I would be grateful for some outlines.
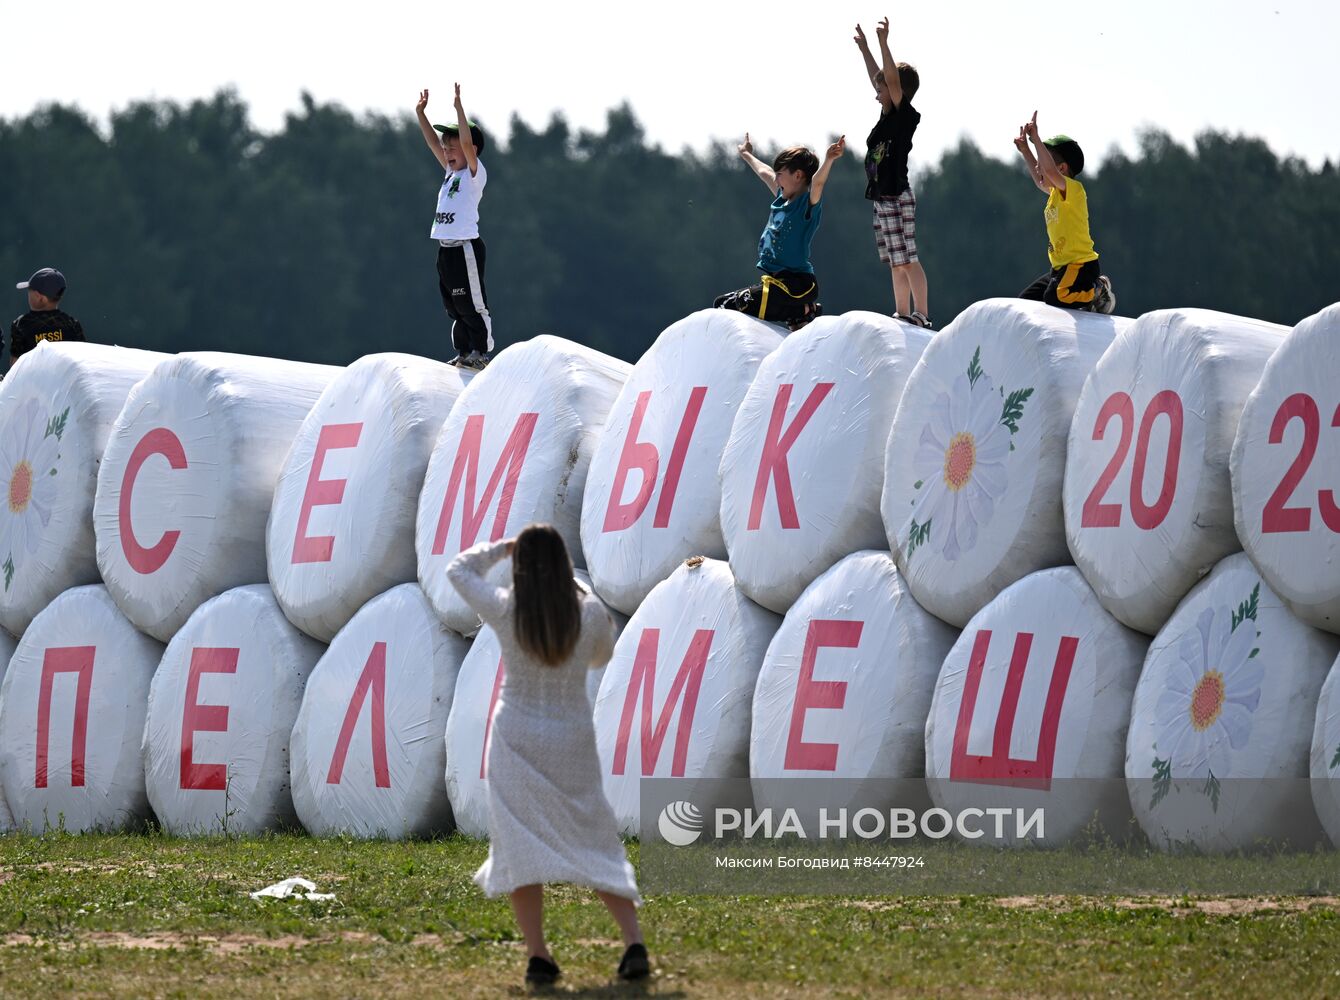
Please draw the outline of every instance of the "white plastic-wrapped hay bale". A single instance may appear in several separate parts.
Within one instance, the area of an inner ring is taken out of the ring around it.
[[[1164,849],[1188,846],[1206,852],[1242,850],[1271,843],[1309,849],[1321,835],[1307,782],[1317,699],[1327,672],[1340,649],[1340,638],[1303,624],[1279,600],[1244,553],[1224,558],[1185,598],[1151,644],[1135,694],[1124,768],[1136,817],[1152,842]]]
[[[1085,382],[1075,412],[1067,446],[1064,497],[1066,532],[1070,551],[1104,606],[1123,623],[1153,636],[1190,588],[1226,555],[1241,548],[1234,527],[1228,459],[1243,406],[1287,328],[1198,308],[1145,313],[1117,338]]]
[[[471,375],[459,368],[411,355],[381,354],[361,357],[329,385],[302,425],[284,463],[267,529],[268,575],[280,605],[293,623],[315,638],[329,642],[365,603],[394,586],[415,580],[414,517],[434,440]]]
[[[0,568],[4,574],[0,594],[0,625],[17,635],[23,632],[36,614],[67,588],[99,582],[92,517],[100,464],[112,427],[132,387],[167,356],[160,354],[92,343],[42,343],[13,367],[0,394],[0,481],[5,487],[9,503],[0,505]]]
[[[337,635],[311,675],[292,734],[292,792],[298,817],[308,831],[317,835],[343,834],[400,839],[451,832],[454,826],[443,775],[445,765],[444,736],[459,671],[471,644],[443,626],[416,583],[401,584],[367,603]]]
[[[1340,657],[1336,657],[1321,690],[1317,708],[1310,755],[1310,784],[1313,802],[1319,819],[1333,846],[1340,847]]]
[[[0,684],[2,682],[10,660],[16,650],[17,642],[14,638],[2,629],[0,629]],[[4,796],[3,783],[0,781],[0,834],[13,829],[13,820]]]
[[[446,563],[478,540],[507,538],[531,522],[551,523],[562,535],[576,566],[585,567],[580,536],[581,503],[592,455],[609,411],[633,368],[628,364],[575,343],[550,336],[540,336],[502,351],[462,394],[434,445],[418,507],[415,535],[419,581],[438,614],[452,629],[469,636],[479,630],[479,620],[446,579]]]
[[[750,770],[756,807],[782,809],[798,804],[787,799],[787,785],[770,779],[832,777],[843,805],[883,809],[908,803],[895,801],[899,781],[924,778],[926,721],[940,667],[959,633],[915,603],[887,551],[863,551],[847,556],[811,584],[789,611],[767,650],[753,698]]]
[[[751,708],[755,685],[768,645],[782,622],[780,617],[751,602],[738,587],[725,561],[691,558],[651,592],[624,629],[601,683],[594,716],[605,794],[624,833],[640,833],[640,781],[644,777],[697,779],[748,779]],[[685,797],[706,810],[712,793],[700,798],[686,790]]]
[[[881,507],[888,543],[911,592],[923,606],[947,622],[961,626],[1009,585],[1036,570],[1069,562],[1061,502],[1067,434],[1084,379],[1128,320],[1014,299],[990,299],[971,306],[934,338],[909,377],[888,437]]]
[[[1340,634],[1340,476],[1335,473],[1340,467],[1340,306],[1339,302],[1299,323],[1271,357],[1241,413],[1230,460],[1236,535],[1270,587],[1302,621]]]
[[[148,797],[163,827],[175,834],[257,833],[293,825],[296,818],[290,793],[289,742],[307,678],[326,647],[298,631],[286,619],[266,584],[238,587],[203,603],[173,638],[152,681],[142,747]]]
[[[233,587],[266,581],[265,526],[283,460],[305,416],[338,368],[263,358],[207,352],[173,356],[157,365],[129,394],[106,444],[93,511],[98,567],[112,597],[135,626],[166,643],[204,601]]]
[[[903,387],[931,337],[926,331],[873,313],[853,312],[837,317],[822,317],[790,337],[763,362],[736,416],[720,465],[721,499],[720,515],[731,565],[741,589],[754,601],[783,614],[813,580],[848,553],[886,545],[879,507],[889,430]]]
[[[585,560],[596,588],[605,600],[625,613],[632,613],[655,585],[667,577],[686,558],[696,555],[725,559],[726,547],[720,523],[721,483],[717,471],[735,416],[761,362],[784,341],[775,326],[730,310],[703,309],[669,326],[637,363],[614,404],[591,460],[581,517],[581,537]]]
[[[484,839],[488,836],[487,759],[493,713],[499,697],[505,672],[500,645],[493,628],[486,626],[479,631],[461,665],[445,733],[446,759],[446,786],[458,831],[467,836]],[[593,709],[605,668],[586,671],[587,694]],[[627,618],[608,606],[618,635],[627,624]],[[587,575],[578,569],[576,576],[588,590],[593,592]]]
[[[1122,774],[1131,699],[1149,640],[1118,623],[1102,606],[1074,566],[1038,571],[1007,588],[969,622],[945,660],[937,682],[925,732],[926,774],[933,802],[956,817],[965,809],[1008,809],[1013,816],[1044,810],[1045,827],[1025,833],[1009,820],[1000,835],[990,819],[982,822],[980,838],[963,837],[971,842],[1015,846],[1026,840],[1053,847],[1071,840],[1091,825],[1114,838],[1127,835],[1131,811]]]
[[[151,817],[140,751],[151,678],[165,648],[136,629],[121,613],[103,585],[88,585],[65,591],[36,616],[18,644],[0,687],[0,785],[16,825],[36,833],[60,827],[69,832],[130,829]]]

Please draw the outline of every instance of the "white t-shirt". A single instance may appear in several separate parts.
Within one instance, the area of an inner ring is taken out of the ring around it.
[[[479,237],[479,205],[487,179],[487,172],[482,160],[477,160],[477,173],[472,177],[467,165],[463,170],[447,172],[438,196],[437,210],[430,234],[431,238],[437,240],[469,240]]]

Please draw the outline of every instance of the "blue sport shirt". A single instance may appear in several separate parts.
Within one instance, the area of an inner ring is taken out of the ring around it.
[[[804,190],[788,203],[779,190],[771,205],[769,220],[760,238],[757,269],[772,274],[783,271],[815,272],[809,256],[811,243],[820,223],[822,202],[811,206],[809,189]]]

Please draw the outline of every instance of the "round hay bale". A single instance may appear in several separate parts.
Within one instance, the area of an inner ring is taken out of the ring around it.
[[[157,365],[130,393],[109,437],[99,472],[93,517],[97,541],[97,563],[112,597],[135,626],[166,643],[205,600],[238,586],[265,582],[265,525],[283,459],[302,421],[338,368],[219,353],[198,353],[173,356]]]
[[[37,833],[59,828],[69,832],[128,830],[142,825],[151,816],[140,752],[151,678],[163,653],[163,646],[138,631],[123,615],[102,585],[88,585],[65,591],[36,616],[18,644],[0,687],[0,785],[16,826]]]
[[[293,800],[303,826],[315,835],[348,834],[356,837],[402,839],[450,833],[455,827],[442,775],[445,767],[444,735],[460,668],[471,644],[443,626],[416,583],[402,584],[372,600],[340,631],[310,677],[292,735]]]
[[[889,545],[912,594],[924,608],[960,628],[1006,587],[1036,570],[1069,562],[1061,502],[1066,442],[1081,385],[1115,335],[1131,321],[1015,299],[990,299],[971,306],[934,338],[909,377],[888,437],[881,507]]]
[[[540,336],[503,350],[461,396],[434,444],[418,506],[415,536],[419,583],[440,617],[456,632],[472,636],[480,627],[479,619],[452,587],[445,574],[446,563],[479,540],[505,538],[532,522],[550,523],[562,534],[576,567],[585,567],[580,535],[581,501],[592,455],[610,409],[632,367],[626,363],[558,337]]]
[[[1340,634],[1340,475],[1340,389],[1340,306],[1339,302],[1299,323],[1273,354],[1243,408],[1229,461],[1236,535],[1270,587],[1303,622]]]
[[[1274,843],[1309,849],[1321,835],[1306,779],[1319,694],[1327,672],[1340,649],[1340,638],[1303,624],[1283,605],[1244,553],[1224,558],[1182,601],[1149,648],[1132,707],[1125,768],[1134,813],[1151,841],[1165,851],[1188,846],[1208,853],[1243,850]]]
[[[1287,328],[1198,308],[1147,312],[1120,334],[1084,383],[1067,444],[1064,501],[1067,540],[1074,559],[1104,605],[1120,621],[1147,634],[1155,635],[1188,590],[1223,557],[1241,548],[1234,528],[1228,459],[1242,407]]]
[[[1026,829],[1010,820],[1000,830],[983,819],[980,839],[955,835],[974,843],[1013,847],[1029,842],[1058,847],[1090,828],[1117,839],[1128,835],[1131,815],[1122,766],[1132,696],[1148,639],[1124,627],[1103,609],[1079,572],[1071,566],[1038,571],[1007,588],[971,620],[946,658],[937,682],[925,732],[926,772],[933,803],[955,815],[966,809],[1006,809],[1015,817],[1044,810],[1045,828]]]
[[[838,317],[822,317],[786,339],[762,364],[737,413],[720,465],[721,521],[731,565],[743,593],[769,609],[783,614],[812,581],[848,553],[887,544],[879,509],[889,431],[904,384],[930,338],[928,331],[872,313],[850,312]]]
[[[165,830],[178,835],[255,834],[297,824],[290,789],[289,744],[307,677],[326,648],[295,629],[284,616],[267,584],[238,587],[205,602],[173,638],[153,679],[143,740],[145,778],[150,801]]]
[[[721,484],[717,471],[736,413],[761,362],[784,341],[772,325],[730,310],[703,309],[669,326],[637,363],[616,399],[592,457],[582,509],[581,538],[586,563],[598,592],[614,607],[631,614],[655,585],[670,575],[679,563],[695,554],[724,559],[727,553],[720,522]]]
[[[462,369],[411,355],[389,353],[365,356],[346,368],[328,387],[301,426],[285,461],[267,528],[268,574],[279,603],[295,626],[326,643],[372,598],[398,584],[415,580],[414,516],[434,440],[470,376]]]
[[[0,481],[5,487],[10,503],[0,506],[0,627],[21,635],[38,612],[65,590],[100,581],[92,517],[100,464],[112,428],[132,387],[167,355],[88,343],[42,343],[11,369],[0,393]]]

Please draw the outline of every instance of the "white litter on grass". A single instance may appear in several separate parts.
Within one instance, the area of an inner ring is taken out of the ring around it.
[[[295,876],[268,886],[260,890],[250,893],[252,899],[273,898],[283,899],[298,898],[316,901],[335,900],[335,893],[320,893],[315,891],[316,884],[304,878]]]

